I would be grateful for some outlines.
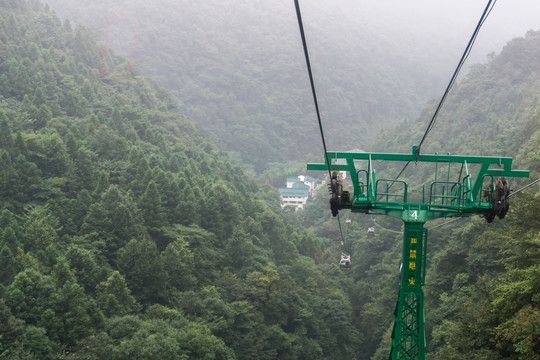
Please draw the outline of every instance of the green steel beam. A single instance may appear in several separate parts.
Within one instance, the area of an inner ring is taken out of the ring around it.
[[[502,166],[504,165],[509,171],[512,164],[512,158],[508,157],[471,156],[465,155],[457,155],[427,154],[420,154],[417,162],[454,162],[461,163],[464,161],[471,163],[492,163]],[[413,146],[411,154],[389,153],[370,153],[344,152],[330,151],[327,153],[330,160],[335,159],[352,159],[367,160],[370,158],[373,160],[406,161],[411,161],[416,162],[416,153],[417,147]],[[326,164],[319,164],[326,167],[316,170],[327,170]],[[316,164],[308,164],[308,167],[312,165],[318,165]]]
[[[449,216],[464,216],[488,210],[489,206],[480,202],[478,198],[485,176],[510,177],[529,177],[529,170],[512,170],[512,158],[506,157],[450,155],[432,154],[419,154],[418,162],[442,163],[455,164],[462,164],[466,170],[467,176],[463,176],[463,189],[466,193],[462,194],[459,205],[438,205],[430,202],[410,203],[406,201],[380,201],[376,192],[376,174],[373,168],[373,160],[379,160],[409,162],[416,162],[416,146],[413,146],[411,154],[377,153],[327,152],[330,163],[330,171],[345,171],[349,173],[355,192],[352,204],[343,206],[355,212],[363,212],[375,214],[385,214],[399,218],[402,211],[416,207],[429,212],[428,219]],[[328,163],[311,163],[307,165],[307,170],[315,170],[328,171]],[[368,178],[363,191],[360,191],[358,174],[360,170],[365,170]],[[368,160],[368,169],[357,169],[355,160]],[[472,179],[473,174],[469,174],[468,169],[471,164],[480,164],[480,169]],[[337,165],[337,160],[343,160]],[[405,199],[408,193],[404,192]]]
[[[504,169],[485,169],[485,173],[496,176],[523,177],[529,177],[529,170],[512,170],[512,158],[508,157],[469,156],[459,155],[420,154],[418,158],[418,162],[439,162],[462,163],[466,162],[470,164],[476,163],[486,165],[496,165]],[[330,164],[330,169],[338,171],[348,171],[354,168],[354,160],[384,160],[391,161],[416,162],[416,151],[417,147],[413,146],[412,154],[384,153],[364,153],[342,152],[334,152],[330,151],[327,153],[330,160],[341,159],[352,160],[347,162],[347,164]],[[326,171],[328,167],[327,163],[311,163],[307,165],[308,170],[317,170]]]
[[[332,164],[308,164],[308,170],[335,171],[349,171],[355,194],[351,194],[352,201],[342,204],[342,208],[349,209],[353,212],[387,215],[402,219],[405,225],[403,241],[402,268],[398,299],[395,310],[395,321],[392,336],[392,347],[389,360],[424,360],[426,344],[424,326],[425,321],[423,308],[424,298],[422,287],[424,283],[427,245],[427,229],[422,228],[426,221],[437,218],[451,216],[466,216],[487,211],[492,208],[491,203],[478,200],[478,195],[482,188],[484,177],[488,176],[507,177],[529,177],[529,170],[512,170],[512,159],[507,157],[496,157],[445,155],[428,155],[420,154],[417,161],[416,146],[414,146],[411,154],[373,153],[327,152],[327,158]],[[373,160],[379,160],[413,162],[436,162],[435,179],[437,181],[438,163],[448,163],[448,174],[445,180],[431,182],[429,200],[426,203],[424,186],[422,192],[422,202],[416,203],[408,202],[407,186],[406,182],[391,180],[378,180],[387,183],[386,192],[378,192],[378,183],[375,169],[373,167]],[[459,182],[449,182],[451,163],[462,164]],[[390,188],[395,183],[403,184],[403,195],[390,193]],[[468,170],[471,164],[479,164],[480,168],[474,179]],[[367,169],[356,169],[355,160],[367,160]],[[365,184],[359,180],[359,173],[365,174],[366,180]],[[345,160],[337,164],[337,160]],[[437,188],[440,184],[442,191]]]

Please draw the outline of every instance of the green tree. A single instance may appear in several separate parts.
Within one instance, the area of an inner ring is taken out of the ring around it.
[[[120,250],[118,258],[118,267],[121,273],[125,276],[128,286],[137,300],[143,304],[150,304],[156,302],[162,302],[164,298],[166,289],[166,276],[158,249],[154,242],[147,238],[141,239],[133,239],[128,242],[125,247]]]
[[[13,198],[13,194],[11,191],[16,185],[17,176],[16,171],[13,165],[12,159],[9,153],[4,149],[0,149],[0,203],[5,207],[13,204],[8,200]]]
[[[74,160],[75,170],[74,172],[76,188],[91,191],[95,185],[95,174],[94,165],[92,161],[92,154],[90,150],[83,146],[79,147],[74,156]],[[105,191],[108,186],[108,185],[101,190]]]
[[[96,289],[97,294],[96,299],[104,314],[108,317],[128,315],[137,309],[137,304],[135,299],[132,295],[126,284],[124,277],[117,271],[114,271],[106,281],[99,283]]]
[[[0,250],[0,283],[5,285],[11,283],[11,281],[17,273],[17,268],[14,256],[12,252],[8,246],[4,245]]]
[[[140,219],[137,208],[130,197],[119,190],[117,186],[111,185],[107,191],[103,194],[98,202],[90,206],[88,213],[81,228],[81,231],[93,245],[91,245],[110,261],[114,263],[116,258],[117,252],[121,247],[125,246],[130,239],[140,236],[143,232]]]
[[[234,224],[237,223],[240,215],[240,210],[238,202],[238,198],[230,188],[222,181],[217,181],[211,185],[207,191],[204,204],[205,208],[203,220],[203,226],[208,230],[212,232],[221,240],[227,239],[232,233]]]
[[[51,341],[48,337],[45,329],[31,325],[25,325],[24,321],[13,316],[7,305],[2,301],[0,301],[0,332],[2,336],[0,339],[0,357],[7,359],[53,359],[56,354],[55,350],[58,346]]]
[[[47,206],[36,206],[31,208],[26,217],[26,221],[24,227],[23,239],[25,251],[34,251],[39,250],[43,251],[48,245],[57,245],[59,238],[58,233],[60,230],[59,219],[55,217]]]
[[[192,289],[195,284],[196,279],[193,274],[195,270],[193,254],[189,248],[188,242],[182,237],[179,237],[168,245],[162,255],[164,265],[167,275],[169,287],[182,291]]]
[[[38,133],[26,134],[25,139],[28,150],[29,156],[28,160],[35,163],[42,173],[44,177],[62,177],[64,173],[68,170],[71,165],[67,149],[60,135],[53,129],[47,129],[45,128]]]
[[[12,151],[13,147],[13,141],[11,129],[7,121],[7,119],[5,114],[1,109],[0,111],[0,148],[7,150],[8,152]]]
[[[165,224],[165,214],[161,202],[161,196],[158,191],[157,187],[154,181],[150,181],[145,191],[140,200],[139,205],[143,219],[146,226],[151,229],[158,229]]]
[[[108,189],[110,185],[109,180],[109,175],[103,170],[99,172],[99,175],[97,183],[92,195],[94,198],[98,198]]]
[[[197,199],[193,191],[190,186],[185,186],[177,206],[174,213],[176,214],[178,223],[188,226],[192,224],[200,224],[199,220],[202,216],[201,210],[201,199]]]
[[[6,230],[9,226],[13,231],[18,231],[19,228],[17,220],[14,214],[9,210],[5,208],[0,212],[0,228]]]
[[[116,317],[109,320],[106,329],[106,334],[100,334],[84,341],[85,346],[69,359],[77,359],[81,357],[92,359],[104,359],[117,360],[131,358],[137,358],[142,360],[161,359],[180,359],[231,360],[235,359],[234,353],[218,338],[212,335],[204,325],[182,321],[180,327],[177,321],[171,321],[167,319],[151,318],[146,320],[133,316],[128,315],[123,317]],[[157,314],[155,310],[149,310],[152,316]]]
[[[15,232],[11,226],[6,226],[1,234],[1,238],[2,242],[1,243],[8,247],[10,249],[11,253],[16,253],[19,244],[18,243],[17,238]]]
[[[103,315],[93,299],[88,299],[84,293],[83,288],[75,282],[71,281],[67,281],[58,291],[55,301],[55,311],[57,319],[61,321],[63,326],[61,332],[57,334],[61,342],[71,348],[79,341],[89,336],[95,332],[97,328],[101,327],[103,323]]]
[[[2,333],[2,337],[0,337],[0,353],[2,356],[9,355],[14,352],[13,348],[16,346],[16,342],[21,336],[24,331],[24,321],[15,317],[11,312],[9,307],[5,303],[3,299],[0,302],[0,332]]]
[[[22,135],[21,132],[17,132],[14,145],[16,150],[17,152],[18,150],[19,155],[23,155],[26,159],[28,156],[28,151]]]
[[[235,227],[230,238],[227,241],[225,250],[227,255],[226,259],[231,267],[236,270],[243,269],[241,268],[251,269],[255,260],[253,256],[255,255],[256,249],[249,235],[240,227]]]
[[[500,324],[496,329],[496,342],[498,350],[504,355],[510,354],[514,357],[534,358],[538,352],[538,340],[540,336],[540,263],[525,269],[511,269],[500,279],[495,282],[494,295],[492,303],[492,311],[499,318]]]
[[[41,178],[41,173],[36,164],[27,161],[24,155],[20,154],[15,158],[14,164],[16,168],[17,184],[11,189],[16,195],[17,202],[25,203],[37,198],[43,198],[45,195],[43,191],[45,187]]]
[[[88,190],[84,189],[77,193],[76,199],[71,199],[70,210],[71,218],[76,226],[77,234],[78,234],[81,227],[84,222],[85,218],[89,211],[93,201],[91,196]]]
[[[46,125],[53,115],[52,110],[45,104],[41,104],[38,109],[35,115],[35,121],[34,123],[35,129],[40,129],[46,126]]]
[[[77,282],[84,287],[86,293],[90,294],[94,293],[98,284],[106,278],[106,268],[98,263],[94,253],[89,250],[73,244],[68,249],[65,256],[69,262],[70,268],[74,274]]]
[[[10,308],[13,314],[18,318],[22,319],[29,324],[38,324],[46,310],[51,308],[52,304],[52,296],[54,292],[54,286],[49,278],[32,269],[28,269],[17,274],[12,282],[7,289],[6,298],[6,303]]]

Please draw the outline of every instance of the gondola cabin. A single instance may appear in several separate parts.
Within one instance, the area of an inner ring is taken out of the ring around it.
[[[348,261],[341,261],[340,264],[340,270],[345,271],[351,270],[350,269],[350,262]]]
[[[370,238],[374,237],[375,235],[375,227],[369,227],[367,232],[367,236]]]
[[[345,271],[351,270],[350,269],[351,266],[350,255],[341,254],[340,266],[340,270]]]

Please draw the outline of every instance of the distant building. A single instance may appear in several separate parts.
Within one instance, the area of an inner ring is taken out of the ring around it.
[[[312,196],[317,184],[317,179],[314,178],[309,176],[303,175],[298,175],[300,176],[292,177],[288,177],[286,181],[286,187],[288,188],[292,188],[294,184],[295,184],[299,182],[309,186],[309,196]]]
[[[288,177],[286,181],[286,188],[278,188],[281,196],[281,207],[293,207],[295,210],[302,209],[310,195],[312,196],[317,184],[317,180],[309,176],[300,175],[296,177]]]

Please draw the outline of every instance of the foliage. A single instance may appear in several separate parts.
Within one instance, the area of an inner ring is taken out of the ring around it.
[[[175,94],[182,102],[187,115],[204,126],[205,131],[214,142],[248,167],[261,174],[273,163],[284,163],[292,160],[304,162],[321,152],[318,132],[293,2],[256,2],[247,0],[194,2],[187,0],[160,0],[151,6],[144,0],[133,0],[117,2],[99,1],[47,0],[53,9],[69,19],[92,29],[100,39],[107,41],[111,47],[137,64],[141,71]],[[381,32],[380,27],[372,28],[348,12],[345,5],[307,0],[302,6],[305,13],[304,20],[327,139],[333,140],[328,146],[345,150],[368,147],[379,129],[407,118],[414,118],[428,98],[441,87],[449,67],[445,48],[438,51],[426,45],[424,50],[410,51],[419,45],[433,43],[431,33],[415,44],[407,44]]]
[[[537,185],[514,195],[511,199],[510,211],[505,218],[488,225],[479,217],[461,221],[461,225],[448,225],[430,232],[428,265],[425,291],[426,325],[428,357],[446,359],[481,358],[498,359],[539,359],[540,349],[538,312],[540,308],[539,294],[540,225],[539,192]],[[514,39],[486,65],[478,66],[454,88],[437,121],[422,147],[422,153],[443,152],[477,155],[509,156],[514,158],[514,167],[531,170],[530,179],[510,179],[513,191],[539,178],[540,118],[538,112],[540,84],[536,75],[540,72],[539,63],[530,59],[540,55],[540,32],[530,30],[524,38]],[[403,123],[395,129],[384,130],[378,137],[379,151],[410,152],[410,146],[422,137],[428,118],[435,107],[428,106],[419,121]],[[413,175],[422,174],[425,180],[429,174],[421,169],[417,168],[403,172],[409,184],[418,185]],[[397,173],[400,169],[394,163],[380,171],[387,174]]]
[[[366,217],[354,217],[351,226],[344,226],[347,247],[353,253],[353,270],[338,275],[340,234],[327,210],[327,197],[314,198],[302,213],[281,213],[277,193],[267,186],[259,187],[239,166],[204,137],[200,128],[179,113],[180,105],[169,94],[138,74],[133,65],[94,41],[89,31],[63,23],[37,0],[0,1],[0,359],[121,359],[137,357],[143,359],[283,359],[386,358],[392,324],[401,252],[401,223],[379,218],[376,238],[366,237],[366,230],[374,221]],[[428,353],[432,358],[536,359],[539,352],[540,260],[538,191],[534,187],[515,195],[505,220],[488,225],[477,216],[455,227],[446,226],[430,232],[426,293]],[[532,169],[532,179],[539,176],[538,80],[538,33],[533,32],[513,42],[489,64],[478,68],[455,88],[455,99],[448,104],[456,119],[441,118],[426,144],[426,150],[515,156],[519,167]],[[383,132],[378,141],[386,151],[406,151],[411,138],[419,138],[425,126],[422,118]],[[207,120],[223,126],[214,110],[192,101]],[[281,94],[275,101],[298,112],[291,94]],[[249,150],[251,145],[231,136],[227,141],[235,141]],[[200,76],[219,79],[220,71]],[[232,87],[242,90],[239,80]],[[225,109],[241,114],[243,109]],[[289,174],[286,166],[278,171]]]
[[[164,91],[138,74],[133,65],[94,41],[91,33],[61,21],[37,0],[0,1],[0,359],[218,359],[333,358],[335,353],[352,358],[356,333],[342,330],[351,327],[351,303],[334,276],[327,276],[320,267],[298,253],[295,245],[300,237],[309,244],[311,238],[304,230],[290,231],[290,223],[279,207],[275,190],[261,189],[227,156],[203,137],[201,129],[179,113],[180,104]]]

